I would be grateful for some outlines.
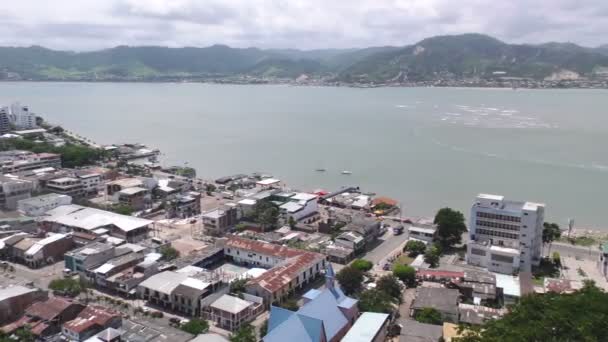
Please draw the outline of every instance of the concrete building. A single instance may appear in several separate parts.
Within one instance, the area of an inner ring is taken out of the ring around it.
[[[388,314],[368,312],[363,312],[348,332],[344,337],[341,342],[385,342],[387,331],[390,320]]]
[[[29,153],[24,153],[15,158],[5,159],[1,168],[3,174],[14,173],[52,167],[53,168],[61,168],[61,155],[53,153],[41,153],[37,154],[27,152]]]
[[[413,318],[417,311],[427,308],[435,308],[442,316],[443,320],[455,323],[459,322],[458,309],[459,297],[460,295],[458,290],[445,288],[434,288],[420,287],[416,289],[416,297],[412,303],[410,313]]]
[[[85,233],[94,236],[101,236],[107,234],[113,237],[119,238],[131,243],[135,243],[146,239],[151,225],[154,221],[119,214],[98,209],[74,205],[61,206],[49,211],[41,219],[41,227],[47,231]]]
[[[9,117],[8,108],[6,107],[0,107],[0,134],[5,134],[11,131],[11,127]]]
[[[8,115],[9,121],[16,129],[32,129],[37,127],[36,122],[36,115],[29,111],[29,106],[24,106],[17,102],[11,105]]]
[[[47,264],[51,264],[63,257],[64,253],[73,248],[74,244],[71,234],[54,234],[36,242],[29,248],[24,253],[25,260],[24,261],[29,267],[36,268]]]
[[[409,239],[421,241],[425,243],[432,243],[435,236],[437,230],[436,227],[420,227],[412,226],[408,228],[409,235]]]
[[[84,187],[80,179],[72,177],[62,177],[47,181],[46,185],[46,189],[54,193],[60,194],[67,195],[73,198],[79,198],[84,196]]]
[[[72,197],[67,195],[53,193],[38,196],[27,199],[19,200],[17,206],[17,210],[23,214],[27,216],[31,216],[35,217],[44,215],[48,211],[56,208],[62,205],[68,205],[72,203]]]
[[[191,192],[187,195],[178,194],[172,199],[167,202],[166,209],[166,217],[170,219],[171,218],[186,218],[201,214],[201,194],[196,192]]]
[[[120,192],[127,189],[132,188],[141,188],[146,189],[150,191],[158,185],[158,181],[152,178],[138,177],[140,178],[125,178],[119,179],[106,183],[106,192],[107,200],[113,202],[118,203],[119,201]]]
[[[17,285],[0,289],[0,325],[4,325],[17,319],[24,313],[25,309],[35,302],[45,300],[48,298],[48,293],[36,288],[31,288]]]
[[[253,320],[259,314],[264,311],[263,299],[258,297],[247,294],[243,294],[243,298],[241,298],[225,294],[212,303],[204,314],[207,318],[209,320],[213,322],[219,327],[230,331],[234,331],[238,329],[243,325]]]
[[[121,190],[117,193],[118,203],[129,207],[134,210],[138,211],[146,209],[150,207],[152,203],[152,199],[150,191],[144,188],[140,187],[132,187]]]
[[[159,260],[161,256],[160,254],[153,253],[146,255],[143,261],[132,267],[126,269],[106,279],[106,287],[110,290],[115,291],[125,296],[131,297],[136,295],[136,289],[139,284],[150,277],[158,273],[159,273]]]
[[[115,247],[112,245],[99,242],[95,242],[85,246],[65,253],[64,257],[65,267],[73,272],[77,272],[83,274],[88,270],[100,266],[115,256]]]
[[[109,260],[100,266],[96,268],[91,269],[86,272],[86,276],[96,285],[103,288],[108,288],[108,279],[115,275],[136,265],[143,261],[145,257],[142,253],[131,252],[123,255],[118,256]]]
[[[353,252],[357,252],[363,250],[365,247],[365,239],[359,234],[355,232],[347,231],[342,233],[335,238],[335,244],[340,247],[347,248],[353,250]]]
[[[122,325],[122,319],[120,313],[108,309],[100,306],[88,305],[76,318],[65,323],[62,327],[62,333],[68,341],[83,341],[108,328],[112,328],[119,329]]]
[[[491,271],[506,274],[511,274],[519,271],[530,272],[533,266],[539,265],[541,257],[542,235],[545,208],[543,204],[528,202],[521,202],[506,200],[503,196],[479,194],[472,207],[469,223],[469,233],[470,241],[467,245],[467,252],[466,259],[468,264],[484,267]]]
[[[202,215],[202,222],[206,233],[210,235],[218,236],[223,234],[227,232],[230,228],[234,227],[237,223],[237,208],[232,207],[225,206],[225,207],[215,209],[211,211],[207,212]]]
[[[102,182],[102,175],[98,173],[78,173],[77,171],[76,176],[80,181],[82,185],[82,189],[85,196],[97,195],[100,186]]]
[[[4,176],[0,176],[0,207],[4,209],[12,210],[16,210],[20,200],[27,199],[31,197],[31,193],[33,189],[33,183],[28,181],[12,178]]]
[[[297,222],[318,214],[318,196],[314,194],[304,193],[280,193],[273,196],[278,197],[286,202],[278,207],[288,217],[292,217]]]

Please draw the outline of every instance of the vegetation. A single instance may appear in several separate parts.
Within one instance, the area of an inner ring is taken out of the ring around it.
[[[370,289],[362,292],[359,297],[358,306],[360,311],[363,312],[391,313],[394,308],[393,304],[394,298],[393,298],[385,292],[378,289]]]
[[[414,316],[415,320],[421,323],[431,324],[436,325],[441,325],[443,322],[442,316],[441,316],[440,312],[433,308],[424,308],[422,309],[417,311]]]
[[[205,320],[200,319],[196,318],[191,318],[190,321],[180,326],[181,330],[196,336],[197,335],[205,333],[209,330],[209,325],[207,321]]]
[[[107,208],[111,211],[120,214],[129,216],[130,215],[134,212],[134,210],[131,206],[124,204],[117,204]]]
[[[504,316],[500,319],[487,322],[481,327],[472,327],[470,331],[456,341],[463,342],[478,342],[503,341],[507,342],[536,341],[608,341],[608,331],[606,323],[608,318],[608,294],[599,289],[591,282],[586,282],[582,290],[569,294],[548,293],[541,295],[531,295],[525,296]]]
[[[549,253],[550,251],[551,245],[553,241],[558,240],[561,236],[561,231],[559,225],[555,223],[551,223],[545,222],[544,223],[542,234],[542,240],[543,244],[549,244]]]
[[[351,266],[358,269],[363,272],[366,272],[372,269],[373,265],[373,263],[367,260],[361,259],[355,259],[351,264]]]
[[[403,250],[403,251],[408,253],[408,256],[414,258],[418,256],[419,255],[424,253],[426,249],[426,245],[424,242],[417,240],[409,240],[406,244]]]
[[[248,280],[243,278],[244,279],[237,279],[231,282],[230,285],[230,293],[237,294],[239,294],[245,292],[245,285],[247,284]]]
[[[213,184],[209,183],[205,185],[205,190],[208,196],[209,195],[213,195],[211,194],[217,190],[217,187]]]
[[[552,260],[556,267],[561,267],[561,257],[559,253],[560,252],[553,252],[552,256]]]
[[[383,292],[387,294],[392,298],[399,303],[401,303],[402,295],[402,287],[399,283],[397,278],[392,275],[386,275],[378,279],[376,283],[376,289]]]
[[[424,257],[424,261],[430,265],[432,267],[437,267],[439,263],[441,253],[439,248],[436,246],[432,246],[426,250]]]
[[[264,201],[258,201],[253,207],[252,217],[254,221],[261,225],[263,230],[266,230],[266,228],[273,228],[277,226],[279,215],[279,209],[274,205],[268,202]]]
[[[93,164],[101,159],[103,155],[103,151],[82,145],[73,144],[69,143],[63,146],[58,147],[45,143],[37,143],[31,140],[16,138],[7,139],[0,142],[0,151],[13,150],[11,149],[25,150],[37,153],[56,153],[61,155],[62,159],[62,164],[64,167],[71,168],[89,165]]]
[[[230,335],[230,341],[233,342],[257,342],[255,330],[253,326],[249,324],[244,324],[246,325],[241,326],[236,332]]]
[[[464,215],[460,212],[449,208],[442,208],[437,213],[433,222],[438,226],[436,239],[442,248],[448,248],[461,243],[463,234],[467,231]]]
[[[296,311],[300,308],[299,307],[296,300],[292,298],[289,298],[287,299],[278,305],[279,306],[285,309],[292,311]]]
[[[393,275],[404,283],[408,287],[414,287],[416,283],[416,270],[412,267],[408,265],[396,264],[393,268]]]
[[[288,224],[290,228],[294,229],[295,228],[297,223],[293,217],[291,215],[288,220]]]
[[[260,327],[260,336],[262,337],[266,335],[268,331],[268,319],[266,319],[262,324]]]
[[[5,333],[0,330],[0,342],[13,342],[17,341],[22,342],[34,342],[36,339],[35,335],[32,332],[30,326],[26,324],[26,325],[18,329],[13,333],[14,337]]]
[[[361,289],[363,280],[363,272],[360,270],[351,266],[347,266],[338,272],[336,278],[342,289],[346,295],[351,295],[358,292]]]
[[[66,295],[74,297],[81,293],[81,292],[85,290],[85,285],[77,279],[71,278],[60,278],[52,280],[49,284],[49,289],[53,290]]]
[[[168,261],[173,260],[180,257],[180,253],[178,250],[171,246],[163,246],[160,250],[163,259]]]

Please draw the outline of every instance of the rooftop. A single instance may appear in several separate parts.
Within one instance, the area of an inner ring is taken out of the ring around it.
[[[437,309],[439,311],[454,314],[458,314],[458,309],[459,291],[454,289],[440,288],[435,288],[419,287],[416,291],[416,297],[411,305],[412,309],[420,309],[429,307]]]
[[[19,204],[34,206],[32,205],[43,205],[54,201],[58,199],[64,199],[71,198],[70,196],[66,195],[53,193],[49,193],[49,194],[42,195],[34,197],[27,199],[19,200]]]
[[[519,278],[509,275],[494,273],[496,280],[496,288],[502,288],[505,295],[517,297],[521,297]]]
[[[38,290],[32,288],[26,287],[19,285],[14,285],[16,286],[11,286],[0,289],[0,301],[4,301],[4,300],[18,296],[20,296],[31,292],[35,292]]]
[[[47,321],[51,320],[60,314],[74,303],[70,300],[66,299],[62,297],[53,297],[44,301],[36,302],[29,306],[26,310],[26,315],[38,318]]]
[[[246,309],[254,303],[232,296],[226,294],[221,296],[221,297],[211,304],[211,307],[220,310],[234,314],[237,314],[241,312]]]
[[[297,277],[301,270],[309,268],[315,263],[325,259],[324,255],[318,253],[308,252],[302,252],[304,253],[283,261],[260,276],[250,281],[250,284],[257,284],[268,291],[273,293],[279,290],[292,281],[296,277]]]
[[[57,241],[64,239],[69,235],[63,234],[54,234],[50,236],[38,241],[24,253],[27,255],[34,255],[44,248],[45,246]]]
[[[274,184],[280,183],[280,180],[272,178],[268,178],[261,180],[255,183],[263,186],[275,185]]]
[[[226,247],[231,248],[229,247],[236,248],[252,251],[261,254],[266,255],[270,255],[283,258],[284,259],[297,256],[308,252],[301,250],[295,249],[273,244],[260,241],[243,238],[235,236],[230,236],[226,243]]]
[[[141,187],[137,187],[131,187],[123,189],[119,191],[119,194],[129,195],[133,195],[144,192],[147,192],[147,189]]]
[[[119,313],[100,306],[88,305],[76,318],[72,320],[65,323],[63,327],[71,331],[79,333],[83,332],[96,325],[103,327],[105,327],[113,318],[120,317]]]
[[[123,215],[98,209],[71,204],[58,207],[47,212],[43,220],[47,222],[52,222],[71,227],[76,227],[88,230],[92,230],[103,227],[113,225],[126,232],[136,229],[145,227],[154,222],[152,221],[131,216]]]
[[[381,313],[364,312],[357,320],[340,342],[372,342],[378,333],[382,328],[390,315]]]
[[[403,327],[401,330],[401,335],[399,339],[400,342],[434,342],[438,341],[441,336],[442,338],[443,331],[442,326],[422,323],[409,319],[404,319],[399,321]]]
[[[108,185],[117,185],[121,187],[122,188],[139,187],[143,185],[143,183],[140,179],[134,178],[122,178],[124,179],[120,179],[106,183]]]

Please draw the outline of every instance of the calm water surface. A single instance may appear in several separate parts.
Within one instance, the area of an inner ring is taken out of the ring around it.
[[[217,177],[234,173],[260,171],[270,173],[303,190],[310,190],[321,187],[331,189],[344,185],[360,185],[364,190],[394,197],[402,201],[408,215],[432,215],[440,206],[452,206],[464,211],[467,217],[471,201],[478,192],[498,193],[516,199],[524,199],[546,203],[548,217],[561,223],[574,216],[578,226],[607,228],[608,152],[608,90],[519,90],[423,88],[391,88],[369,89],[188,84],[37,83],[0,83],[0,103],[20,101],[48,120],[89,137],[99,143],[139,142],[160,148],[168,165],[190,163],[202,177]],[[352,170],[351,176],[340,175],[341,170]],[[313,170],[321,167],[328,170],[324,174]]]

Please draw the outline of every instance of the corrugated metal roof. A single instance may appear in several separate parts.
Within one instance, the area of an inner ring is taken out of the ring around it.
[[[368,312],[364,312],[358,319],[341,341],[344,342],[372,342],[382,328],[389,316],[388,314]]]

